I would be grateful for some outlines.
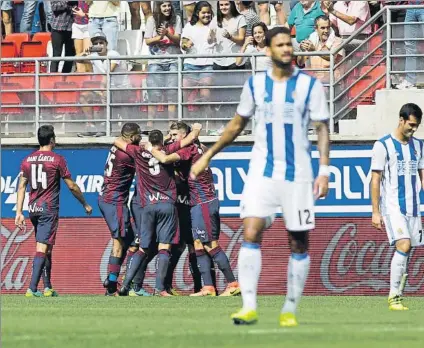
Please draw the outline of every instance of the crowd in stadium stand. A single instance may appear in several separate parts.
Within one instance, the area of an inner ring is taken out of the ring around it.
[[[149,60],[146,68],[149,73],[178,71],[176,60],[167,58],[167,54],[220,54],[215,58],[185,58],[183,66],[184,71],[197,71],[186,75],[183,82],[185,86],[208,86],[217,75],[222,80],[220,85],[231,85],[231,76],[223,74],[213,75],[214,70],[236,70],[251,69],[252,63],[247,57],[222,57],[229,53],[265,53],[264,38],[269,26],[280,25],[291,27],[294,47],[297,52],[328,51],[338,47],[374,14],[387,4],[420,4],[424,1],[325,1],[303,0],[279,1],[137,1],[109,1],[40,1],[2,1],[2,23],[6,37],[14,32],[27,32],[33,34],[39,31],[51,32],[52,57],[105,55],[119,58],[118,39],[119,32],[126,29],[142,30],[144,43],[148,46],[149,55],[162,57]],[[50,72],[85,72],[106,73],[107,67],[99,61],[66,61],[61,68],[59,62],[51,62]],[[296,63],[302,68],[319,69],[329,69],[329,56],[299,56]],[[392,22],[424,22],[424,9],[407,9],[393,12]],[[148,74],[147,85],[151,87],[177,87],[177,74]],[[337,54],[336,62],[360,45],[376,28],[369,25]],[[149,103],[177,102],[177,90],[149,90]],[[415,88],[416,74],[410,73],[397,84],[400,89]],[[130,70],[125,61],[112,60],[111,72]],[[256,70],[265,70],[272,63],[266,56],[256,59]],[[421,35],[414,26],[405,26],[405,37],[416,37]],[[417,51],[416,41],[406,41],[405,47],[406,53],[413,54]],[[123,25],[121,18],[125,7],[131,16],[130,26]],[[122,77],[111,84],[120,87],[129,86],[129,80]],[[209,101],[211,90],[201,89],[200,101]],[[412,70],[417,58],[406,58],[406,70]],[[326,83],[330,82],[328,72],[315,72]],[[176,106],[169,105],[168,110],[171,119],[176,114]],[[92,97],[82,94],[83,99]],[[149,113],[155,111],[149,106]],[[274,16],[270,16],[271,9]]]

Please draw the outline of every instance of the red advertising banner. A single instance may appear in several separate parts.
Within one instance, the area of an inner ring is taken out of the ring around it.
[[[311,268],[305,291],[307,295],[387,295],[389,287],[390,265],[394,249],[388,245],[385,232],[380,232],[370,227],[370,219],[358,218],[322,218],[317,220],[317,228],[311,232],[310,244]],[[102,281],[107,275],[107,265],[111,247],[110,235],[102,218],[62,218],[60,222],[53,258],[52,282],[56,290],[62,294],[103,294]],[[12,219],[3,219],[1,229],[1,260],[2,274],[1,291],[5,294],[23,294],[29,284],[32,267],[32,258],[35,252],[35,241],[32,227],[28,226],[27,231],[23,232],[16,228]],[[287,235],[281,219],[277,219],[273,226],[265,232],[262,248],[262,270],[259,289],[260,294],[284,294],[286,290],[286,272],[289,253]],[[232,266],[237,275],[237,257],[242,239],[242,221],[238,218],[222,218],[221,246],[230,258]],[[409,278],[405,291],[406,295],[417,295],[424,296],[424,248],[417,248],[412,251],[409,266]],[[177,267],[174,278],[176,288],[184,292],[192,292],[193,287],[188,265],[188,255],[185,251]],[[145,279],[145,288],[151,292],[155,282],[155,261],[151,261]],[[225,281],[222,274],[217,270],[218,289],[222,291],[225,287]]]

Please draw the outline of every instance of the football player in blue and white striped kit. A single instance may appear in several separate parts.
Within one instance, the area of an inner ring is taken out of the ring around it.
[[[396,250],[392,259],[390,277],[389,310],[409,310],[402,302],[402,289],[406,281],[408,259],[411,247],[424,245],[424,238],[422,228],[419,194],[423,186],[424,174],[424,163],[423,142],[413,137],[421,122],[422,116],[422,110],[415,104],[409,103],[402,106],[399,115],[399,121],[398,126],[393,133],[386,135],[375,143],[373,149],[371,170],[372,169],[372,225],[381,230],[384,223],[390,245],[395,245]]]
[[[280,325],[284,327],[297,326],[295,312],[303,291],[310,267],[310,259],[308,253],[309,231],[315,227],[314,208],[315,199],[326,196],[328,190],[329,162],[329,134],[328,127],[329,111],[323,86],[318,80],[302,72],[292,65],[293,51],[289,29],[282,27],[276,27],[268,31],[266,37],[267,55],[272,58],[273,66],[269,71],[251,76],[244,85],[236,115],[228,124],[220,139],[191,167],[192,175],[196,176],[206,168],[213,156],[226,146],[232,143],[254,115],[255,136],[248,174],[245,184],[241,206],[241,215],[244,225],[244,241],[240,250],[238,262],[239,281],[243,300],[243,308],[231,316],[235,324],[253,324],[258,320],[257,309],[257,290],[261,269],[261,248],[262,233],[270,224],[269,217],[274,215],[278,208],[282,209],[289,238],[289,244],[292,253],[288,265],[287,296],[280,315]],[[320,167],[318,176],[314,183],[308,136],[308,128],[310,121],[315,122],[318,136],[318,147],[320,155]]]

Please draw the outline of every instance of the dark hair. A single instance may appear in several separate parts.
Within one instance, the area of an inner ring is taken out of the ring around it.
[[[290,38],[291,36],[291,34],[290,29],[289,29],[285,27],[275,27],[267,31],[265,39],[265,45],[268,47],[270,47],[272,42],[272,39],[276,36],[280,34],[284,34],[289,36]]]
[[[156,28],[158,28],[163,24],[171,25],[175,25],[176,23],[176,16],[174,8],[172,4],[172,1],[155,1],[154,9],[153,13],[153,17],[155,24]],[[161,5],[166,2],[169,2],[171,6],[171,12],[169,17],[165,17],[162,13],[161,9]]]
[[[124,124],[121,130],[121,135],[125,137],[129,137],[133,135],[140,134],[141,132],[140,126],[136,123],[130,122]]]
[[[325,15],[321,15],[316,18],[315,19],[314,23],[315,27],[317,27],[317,23],[321,20],[330,22],[331,25],[331,23],[329,17]]]
[[[254,29],[257,27],[261,27],[263,30],[265,34],[265,38],[268,31],[268,28],[266,24],[262,22],[258,22],[260,23],[255,23],[252,27],[251,32],[253,37],[254,31]],[[257,46],[258,44],[254,38],[253,42],[253,46]]]
[[[186,134],[190,133],[190,126],[183,122],[175,122],[171,124],[170,129],[173,130],[181,130],[185,131]]]
[[[162,132],[159,130],[152,130],[149,134],[149,141],[153,146],[162,145],[163,145],[163,141],[164,137]]]
[[[417,105],[413,103],[407,103],[402,106],[399,113],[399,117],[404,119],[404,121],[409,120],[409,116],[414,116],[420,123],[423,115],[421,108]]]
[[[209,2],[205,1],[200,1],[196,3],[192,16],[190,20],[190,23],[193,27],[199,20],[199,14],[202,8],[204,7],[208,7],[211,13],[211,19],[213,18],[214,14],[211,6]]]
[[[222,22],[224,18],[224,16],[221,11],[219,5],[220,1],[217,1],[217,21],[218,27],[222,28]],[[234,18],[240,15],[240,14],[238,11],[234,1],[229,1],[230,5],[230,12],[232,17]]]
[[[242,4],[244,5],[242,6],[249,7],[252,5],[253,1],[241,1]]]
[[[38,141],[40,146],[46,146],[50,144],[53,138],[53,140],[55,139],[55,135],[54,128],[52,125],[42,125],[44,126],[40,126],[37,132]]]

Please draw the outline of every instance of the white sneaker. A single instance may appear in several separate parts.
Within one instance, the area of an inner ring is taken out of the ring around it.
[[[396,88],[400,90],[413,89],[417,89],[416,86],[406,80],[403,80],[401,83],[396,86]]]

